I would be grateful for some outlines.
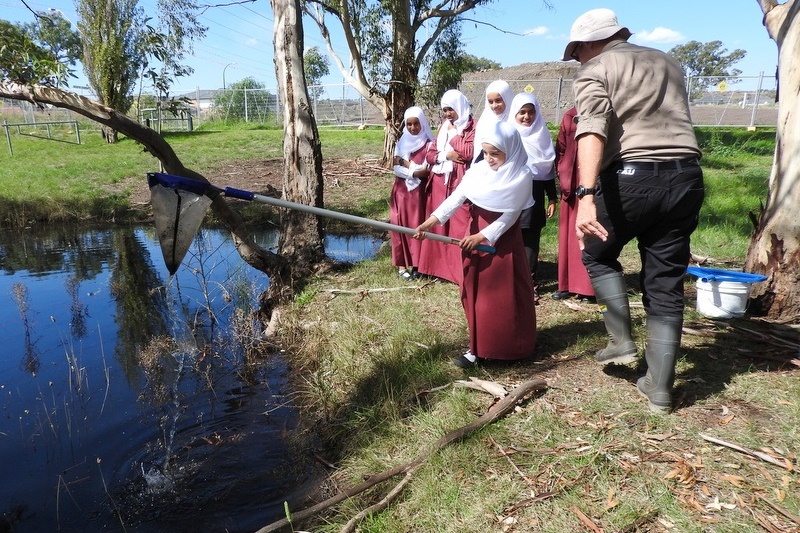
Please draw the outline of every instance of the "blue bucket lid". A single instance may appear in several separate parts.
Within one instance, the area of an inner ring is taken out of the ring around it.
[[[687,273],[696,277],[705,282],[712,281],[723,281],[749,283],[754,283],[766,280],[767,276],[757,274],[717,269],[705,268],[703,267],[691,266],[687,268]]]

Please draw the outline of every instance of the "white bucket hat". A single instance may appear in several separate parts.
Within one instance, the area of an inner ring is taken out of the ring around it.
[[[571,60],[575,49],[580,42],[590,42],[602,40],[621,33],[623,38],[627,40],[632,34],[628,28],[619,25],[616,14],[611,9],[600,8],[588,11],[577,18],[573,24],[570,31],[570,41],[566,47],[563,55],[562,60],[567,61]]]

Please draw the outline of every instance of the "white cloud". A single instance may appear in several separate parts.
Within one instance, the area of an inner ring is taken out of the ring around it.
[[[537,26],[537,27],[523,31],[524,36],[538,36],[545,35],[549,33],[549,29],[545,26]]]
[[[654,43],[667,44],[680,42],[685,40],[685,38],[680,32],[666,28],[661,27],[657,27],[650,31],[643,30],[635,33],[632,39],[633,40],[640,43]]]
[[[258,47],[260,43],[261,42],[257,39],[253,38],[249,38],[245,40],[245,45],[249,47]]]

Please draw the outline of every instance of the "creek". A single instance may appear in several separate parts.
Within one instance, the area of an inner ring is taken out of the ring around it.
[[[153,227],[80,228],[62,226],[0,233],[0,332],[4,345],[0,369],[0,531],[251,531],[284,516],[284,503],[297,510],[319,476],[319,466],[297,432],[299,416],[290,385],[290,370],[282,354],[256,350],[261,339],[260,325],[251,319],[260,293],[267,288],[269,279],[240,260],[227,231],[202,228],[174,277],[168,275]],[[381,240],[358,235],[326,237],[326,253],[333,259],[354,262],[375,256]],[[273,230],[254,235],[260,245],[274,250],[279,235]]]

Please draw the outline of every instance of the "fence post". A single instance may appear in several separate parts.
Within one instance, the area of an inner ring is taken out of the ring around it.
[[[244,102],[245,118],[245,122],[249,122],[248,109],[248,89],[246,86],[244,89]]]
[[[750,124],[748,128],[749,130],[753,130],[755,128],[754,124],[759,101],[762,84],[764,73],[762,70],[759,75],[758,83],[755,95],[751,117]]]
[[[79,124],[77,120],[74,120],[76,135],[76,140],[77,144],[81,145],[80,133],[79,128]]]
[[[560,104],[562,96],[564,78],[561,76],[558,83],[556,101],[556,124],[561,124],[561,106]]]
[[[8,147],[11,155],[13,155],[13,150],[9,131],[9,127],[7,122],[4,118],[3,122],[3,126],[5,130],[7,141]]]

